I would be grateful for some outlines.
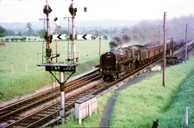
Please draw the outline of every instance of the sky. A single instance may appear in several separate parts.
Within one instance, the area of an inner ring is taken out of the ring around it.
[[[194,15],[194,0],[74,0],[74,7],[77,7],[78,12],[76,14],[76,20],[95,20],[100,19],[123,20],[150,20],[163,19],[164,12],[167,12],[167,19],[170,19],[176,17]],[[11,23],[14,22],[21,22],[25,23],[28,22],[37,21],[41,18],[44,18],[45,16],[43,12],[44,5],[46,5],[46,0],[0,0],[0,23],[5,22]],[[68,9],[73,0],[48,0],[48,4],[49,4],[54,13],[50,15],[52,20],[55,16],[60,20],[63,20],[63,17],[69,17],[71,16]],[[84,7],[87,7],[87,12],[84,12]]]

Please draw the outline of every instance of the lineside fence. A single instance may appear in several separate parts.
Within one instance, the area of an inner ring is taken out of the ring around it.
[[[37,53],[37,60],[29,61],[27,62],[23,61],[25,62],[20,62],[9,64],[0,63],[0,78],[4,78],[9,77],[23,73],[26,73],[34,71],[43,71],[46,69],[43,67],[39,67],[36,65],[42,63],[42,53]],[[80,63],[86,59],[89,58],[95,57],[99,57],[99,51],[97,50],[94,51],[84,52],[85,51],[77,52],[76,55],[78,58],[78,62]],[[64,52],[58,52],[61,54],[61,58],[68,58],[68,54]],[[102,54],[108,51],[110,49],[102,49],[101,54]],[[62,59],[60,60],[59,58],[59,63]],[[53,62],[56,62],[54,59]],[[69,57],[71,57],[70,55]]]

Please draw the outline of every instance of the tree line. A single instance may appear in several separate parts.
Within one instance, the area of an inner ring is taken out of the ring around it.
[[[0,37],[11,36],[20,36],[20,38],[15,38],[5,39],[5,41],[7,40],[16,41],[21,40],[19,41],[24,41],[28,40],[24,37],[21,36],[34,36],[42,38],[44,38],[44,36],[46,33],[46,29],[43,29],[36,31],[33,30],[32,25],[29,21],[26,25],[26,31],[22,31],[16,32],[12,30],[3,28],[4,27],[0,26]],[[91,30],[87,30],[83,29],[82,31],[75,31],[76,35],[81,34],[92,34],[92,40],[96,40],[94,39],[98,38],[99,34],[99,30],[95,29]],[[107,29],[102,29],[101,32],[101,34],[104,39],[108,39],[108,35],[109,37],[113,37],[111,36],[113,35],[118,31],[115,29],[111,30]],[[57,26],[57,34],[66,34],[66,38],[69,39],[70,37],[68,36],[71,32],[68,33],[68,30],[61,27],[62,26]],[[54,31],[50,34],[52,35],[56,34],[56,30],[54,28]]]

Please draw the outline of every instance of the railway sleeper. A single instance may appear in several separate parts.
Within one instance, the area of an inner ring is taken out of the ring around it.
[[[23,118],[23,116],[15,115],[10,117],[9,118],[9,119],[16,120]]]
[[[56,110],[60,110],[58,108],[57,109],[47,110],[48,113],[52,113],[56,111]]]
[[[26,124],[30,124],[40,119],[35,119],[31,118],[27,120],[26,120],[23,122],[22,123]]]
[[[29,124],[23,123],[20,124],[16,126],[13,127],[25,127]]]
[[[37,115],[33,117],[32,118],[32,119],[37,120],[42,119],[40,118],[46,117],[41,115]]]

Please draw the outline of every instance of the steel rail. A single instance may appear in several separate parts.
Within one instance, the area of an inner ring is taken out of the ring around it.
[[[58,101],[54,103],[39,110],[31,114],[20,119],[16,121],[11,123],[11,124],[5,126],[2,128],[7,128],[11,127],[16,126],[21,123],[30,118],[35,116],[35,115],[39,114],[44,111],[48,110],[48,109],[60,104],[60,101]],[[75,96],[85,92],[88,90],[90,90],[90,89],[99,85],[103,83],[104,83],[104,81],[100,81],[98,84],[92,85],[84,89],[80,90],[80,91],[66,97],[66,100],[68,100],[73,97],[75,97]],[[50,118],[45,116],[44,118],[40,119],[40,120],[35,122],[28,127],[32,127],[37,125],[37,124],[43,121],[48,118]],[[76,99],[74,101],[66,105],[66,109],[67,108],[71,106],[75,106],[74,105]],[[54,114],[51,113],[47,116],[50,116]],[[60,110],[56,111],[59,112],[59,111]],[[24,126],[27,127],[29,126]]]

